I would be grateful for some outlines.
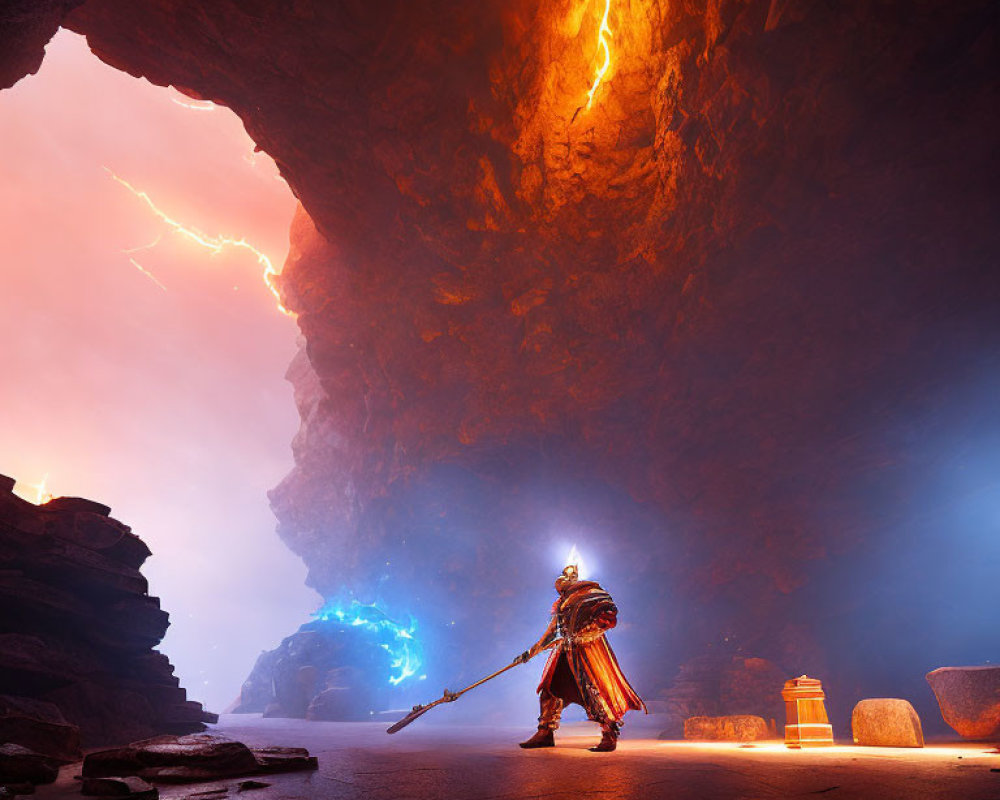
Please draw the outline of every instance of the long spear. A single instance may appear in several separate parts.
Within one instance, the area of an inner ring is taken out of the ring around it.
[[[526,658],[522,655],[515,658],[513,662],[457,692],[451,692],[445,687],[442,697],[426,705],[417,704],[413,706],[411,712],[387,729],[387,734],[394,734],[434,707],[444,703],[454,702],[462,695],[494,678],[518,665],[525,663],[538,653]],[[553,641],[537,652],[542,652],[554,646],[557,642]]]

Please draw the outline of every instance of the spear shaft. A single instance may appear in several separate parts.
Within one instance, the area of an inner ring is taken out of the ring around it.
[[[426,705],[415,705],[408,715],[388,728],[387,733],[392,734],[397,732],[434,707],[443,703],[454,702],[462,695],[511,669],[524,663],[534,657],[537,653],[524,660],[519,657],[511,663],[457,692],[451,692],[445,688],[442,697]],[[551,642],[537,652],[542,652],[555,646],[556,642]]]

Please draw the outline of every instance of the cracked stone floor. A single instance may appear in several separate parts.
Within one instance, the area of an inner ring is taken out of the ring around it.
[[[627,727],[617,753],[597,755],[586,750],[599,739],[595,726],[580,722],[563,726],[554,749],[523,751],[515,743],[531,732],[521,728],[465,727],[417,722],[394,736],[385,734],[386,723],[330,723],[267,719],[254,715],[225,715],[213,730],[253,745],[305,746],[320,759],[318,772],[263,776],[269,788],[237,793],[238,778],[204,784],[159,787],[164,800],[210,800],[228,796],[256,800],[522,800],[537,798],[601,800],[674,800],[790,798],[877,798],[881,800],[1000,800],[1000,760],[992,745],[954,742],[932,744],[922,750],[847,746],[791,751],[778,742],[761,742],[749,747],[731,743],[699,743],[656,740],[657,717],[649,717]],[[57,784],[37,790],[37,800],[53,800],[81,796],[72,776],[79,773],[79,764],[65,767]],[[196,796],[200,793],[225,788],[229,791]]]

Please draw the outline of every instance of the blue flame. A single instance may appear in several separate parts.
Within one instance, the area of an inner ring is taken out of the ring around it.
[[[340,623],[346,626],[359,627],[375,636],[379,646],[388,652],[391,658],[390,665],[393,673],[389,678],[389,683],[394,686],[417,674],[423,663],[423,648],[416,636],[416,622],[411,619],[408,627],[396,622],[375,604],[365,604],[353,599],[347,604],[334,600],[327,600],[321,608],[313,614],[317,620]]]

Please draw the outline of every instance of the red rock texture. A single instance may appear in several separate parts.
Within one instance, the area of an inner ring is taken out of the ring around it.
[[[80,757],[80,747],[119,743],[161,732],[183,733],[204,730],[203,721],[216,721],[199,703],[188,700],[166,656],[153,649],[167,631],[168,615],[148,592],[147,582],[138,570],[149,554],[148,548],[128,527],[108,516],[110,508],[81,498],[56,498],[38,507],[12,494],[13,480],[0,475],[0,685],[6,695],[0,697],[0,738],[66,762]]]
[[[297,468],[271,495],[283,538],[310,566],[310,583],[328,595],[347,587],[369,595],[389,578],[423,601],[507,592],[509,570],[547,561],[539,543],[553,517],[594,533],[605,557],[664,602],[645,611],[648,628],[669,637],[682,625],[714,635],[721,615],[749,636],[780,638],[789,598],[830,559],[868,544],[894,512],[870,499],[899,497],[924,456],[905,435],[891,441],[882,434],[941,407],[997,341],[997,160],[994,155],[996,15],[988,2],[812,3],[789,0],[612,3],[612,64],[590,110],[583,108],[596,61],[599,8],[566,0],[296,3],[89,0],[66,20],[111,65],[233,108],[258,144],[273,156],[302,204],[282,282],[286,305],[297,312],[305,346],[290,370],[304,424],[294,443]],[[504,631],[520,612],[512,602],[475,619],[477,630]],[[672,592],[719,607],[689,619],[664,599]]]
[[[6,0],[0,7],[0,41],[3,45],[0,49],[0,89],[8,88],[26,75],[35,73],[41,65],[46,45],[70,10],[81,4],[84,0]]]

